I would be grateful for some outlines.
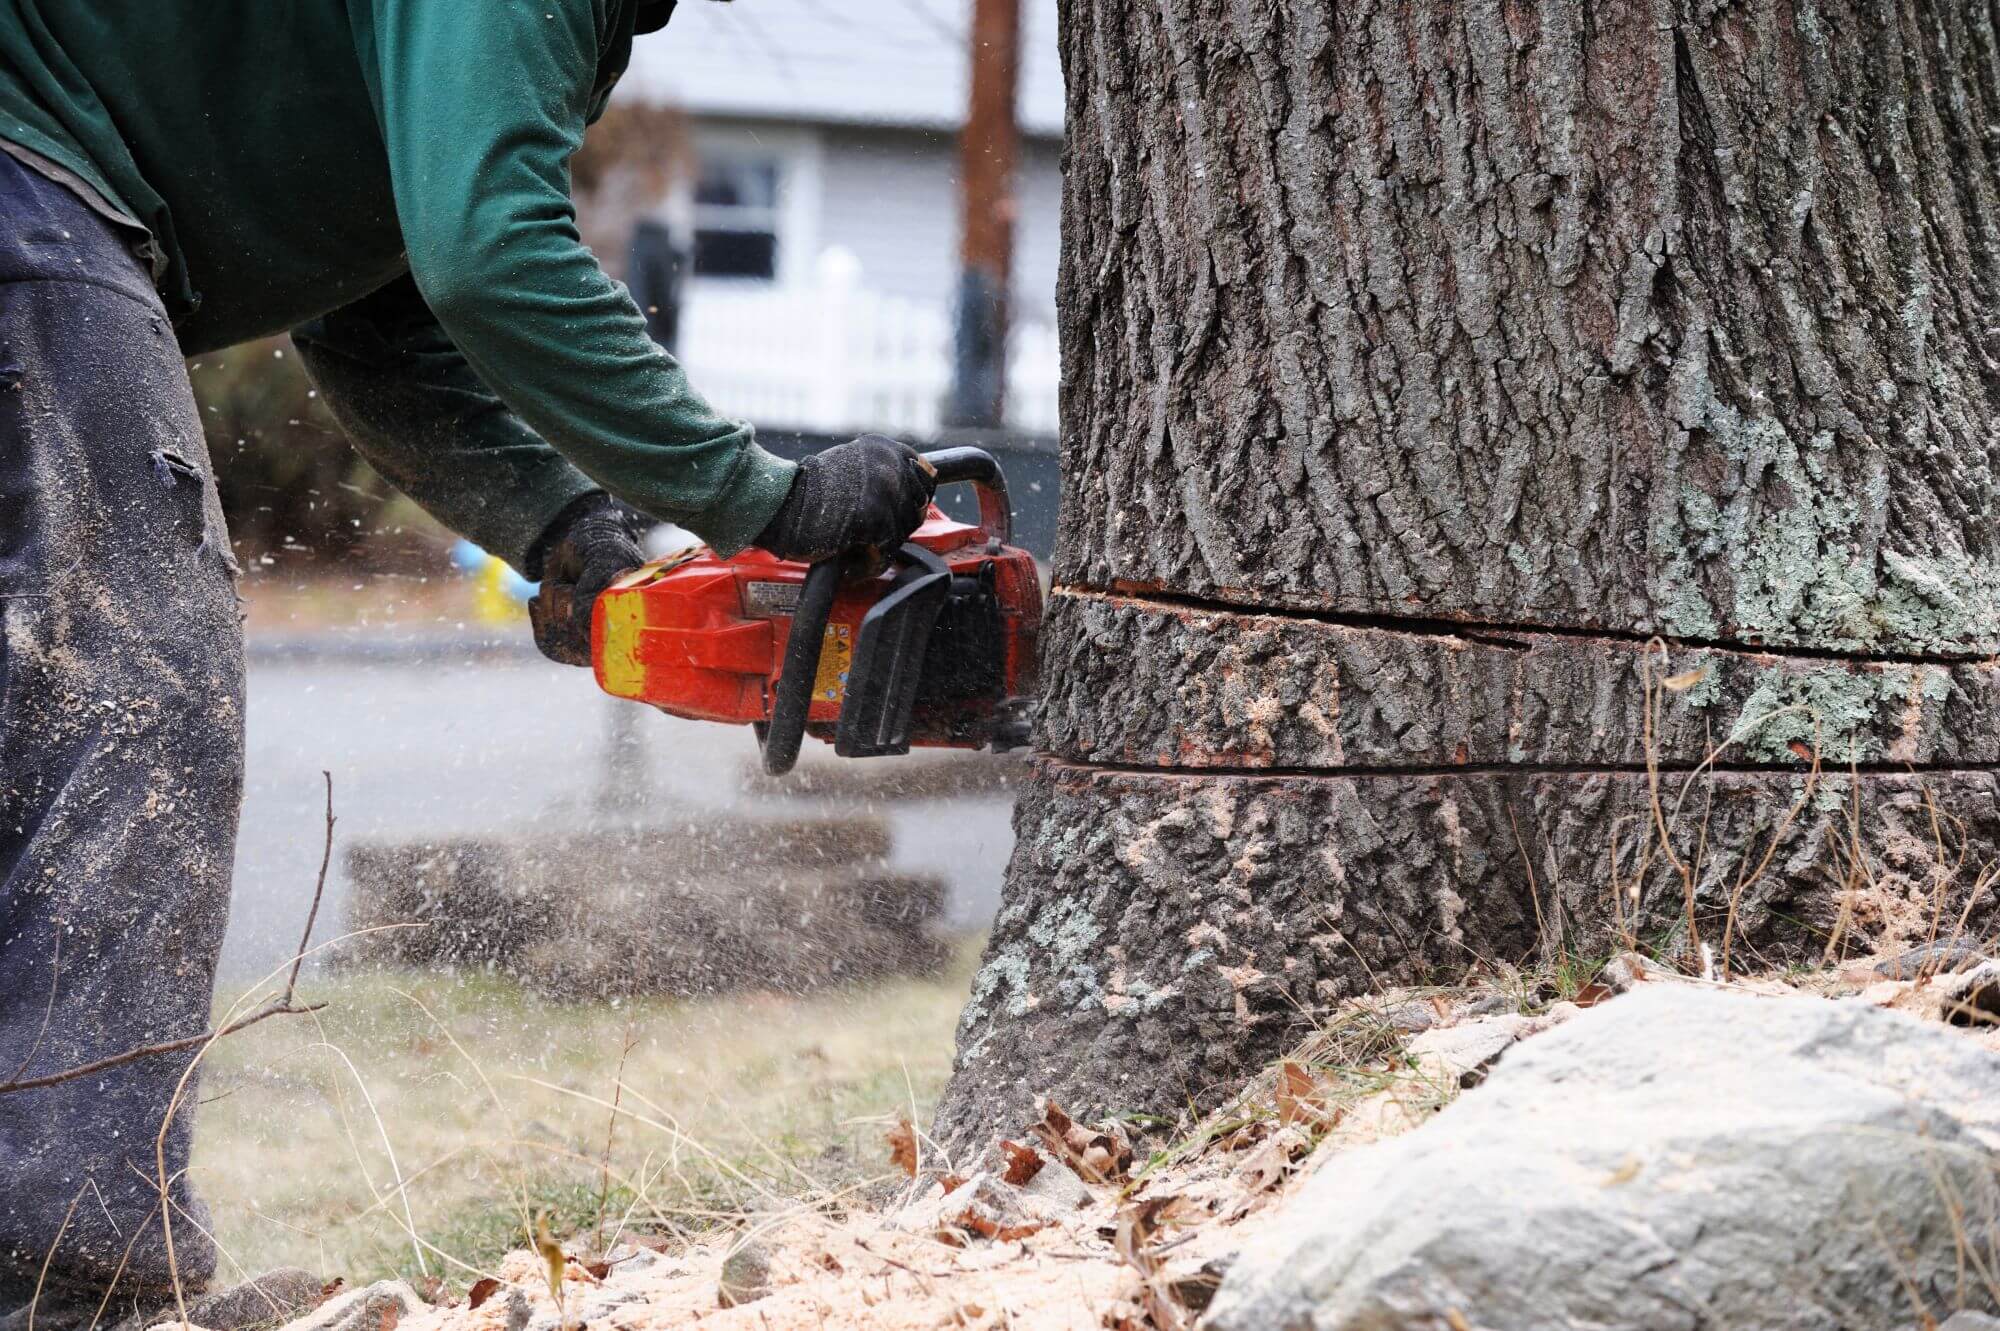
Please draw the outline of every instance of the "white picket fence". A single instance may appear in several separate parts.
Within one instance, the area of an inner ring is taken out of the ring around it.
[[[951,376],[952,318],[947,303],[912,300],[867,290],[854,256],[836,248],[822,256],[812,286],[731,290],[700,286],[689,293],[682,315],[679,353],[693,383],[722,413],[766,427],[834,433],[869,429],[921,437],[937,433]],[[1056,332],[1047,325],[1017,325],[1010,338],[1006,425],[1030,433],[1055,433],[1060,372]]]

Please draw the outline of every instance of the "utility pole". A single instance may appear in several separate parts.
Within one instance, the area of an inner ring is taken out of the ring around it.
[[[960,145],[962,227],[961,272],[956,311],[953,387],[945,418],[948,425],[963,428],[1000,428],[1003,416],[1014,213],[1014,183],[1019,141],[1016,107],[1019,61],[1020,0],[973,0],[969,38],[969,105]]]

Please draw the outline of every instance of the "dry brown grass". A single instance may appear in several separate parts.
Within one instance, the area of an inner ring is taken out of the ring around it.
[[[752,993],[698,1002],[630,1001],[609,1005],[552,1005],[486,975],[362,973],[306,982],[302,988],[326,1006],[317,1030],[268,1026],[233,1037],[209,1053],[193,1177],[213,1208],[226,1276],[292,1262],[355,1282],[392,1273],[440,1272],[463,1283],[524,1242],[528,1214],[546,1206],[569,1228],[636,1223],[693,1230],[758,1199],[837,1187],[879,1164],[880,1121],[928,1109],[950,1066],[952,1028],[967,988],[973,954],[969,948],[946,977],[796,998]]]

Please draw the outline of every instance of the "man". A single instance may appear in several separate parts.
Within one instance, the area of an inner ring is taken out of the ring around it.
[[[289,328],[310,373],[364,457],[443,522],[532,576],[573,587],[576,619],[538,633],[550,653],[574,660],[594,595],[639,558],[630,510],[684,525],[727,554],[752,543],[801,559],[902,539],[919,521],[931,484],[910,449],[866,437],[795,467],[757,448],[747,427],[719,418],[647,336],[643,317],[577,239],[567,163],[627,63],[634,35],[662,27],[673,0],[0,0],[0,652],[0,1082],[34,1078],[204,1029],[224,922],[242,777],[241,646],[232,558],[182,357]],[[37,1287],[36,1327],[106,1323],[206,1283],[216,1260],[186,1176],[191,1115],[176,1116],[164,1139],[175,1260],[163,1241],[153,1142],[190,1056],[179,1053],[0,1098],[0,1325],[17,1322]]]

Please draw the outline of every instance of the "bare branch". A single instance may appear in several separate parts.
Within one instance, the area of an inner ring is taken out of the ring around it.
[[[310,939],[323,894],[330,863],[336,820],[334,813],[330,771],[324,769],[322,773],[326,788],[325,827],[323,855],[308,916],[281,1002],[289,1007],[293,997],[297,980],[310,943]]]
[[[59,990],[61,941],[63,932],[62,921],[58,920],[52,951],[52,973],[49,993],[43,1017],[35,1040],[13,1074],[14,1079],[20,1078],[31,1064],[47,1034]]]
[[[335,823],[330,772],[322,772],[326,783],[325,839],[322,859],[304,931],[292,962],[283,995],[263,1007],[217,1029],[212,1028],[195,1035],[133,1048],[84,1064],[31,1078],[20,1077],[18,1069],[14,1077],[0,1085],[0,1095],[50,1087],[93,1075],[140,1060],[198,1048],[276,1016],[305,1014],[322,1010],[326,1004],[297,1005],[294,1000],[296,984],[306,955],[324,891],[330,863]]]

